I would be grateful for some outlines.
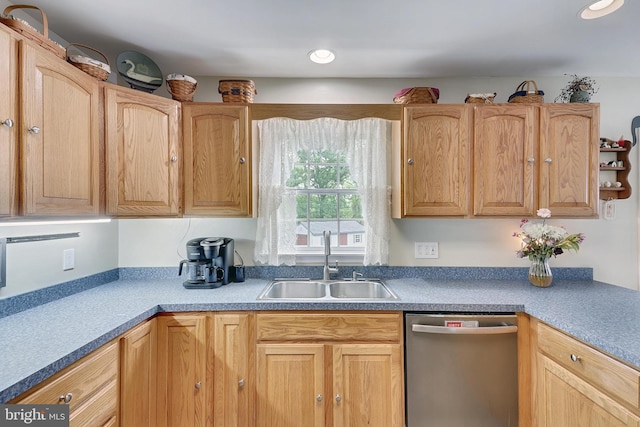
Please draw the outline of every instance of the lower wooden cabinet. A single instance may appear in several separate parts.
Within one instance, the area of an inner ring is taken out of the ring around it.
[[[208,314],[179,313],[170,315],[162,315],[157,317],[157,390],[157,427],[196,427],[209,425],[211,392],[210,369],[211,364],[208,359],[209,335],[209,318]]]
[[[113,341],[72,364],[49,379],[34,387],[10,402],[16,404],[69,404],[70,427],[102,427],[108,425],[117,425],[118,385],[118,341]]]
[[[640,427],[640,408],[639,403],[640,389],[640,372],[561,332],[533,318],[531,322],[532,328],[533,404],[532,425],[536,427]]]
[[[254,353],[253,314],[246,313],[215,313],[214,318],[214,353],[213,422],[215,427],[252,427],[254,423],[254,407],[255,377],[254,372],[255,360]]]
[[[152,318],[129,331],[123,335],[120,341],[121,360],[120,365],[120,418],[122,426],[151,427],[156,427],[156,397],[157,391],[156,376],[157,340],[156,319]]]
[[[259,313],[256,317],[257,346],[256,399],[256,425],[262,427],[298,425],[302,419],[307,426],[357,427],[361,426],[404,427],[402,313]]]

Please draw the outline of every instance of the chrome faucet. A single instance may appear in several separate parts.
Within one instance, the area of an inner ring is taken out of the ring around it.
[[[329,257],[331,254],[331,233],[328,229],[323,231],[324,245],[324,250],[325,258],[323,270],[323,280],[330,280],[330,275],[333,273],[338,273],[338,264],[336,260],[336,267],[329,267]]]

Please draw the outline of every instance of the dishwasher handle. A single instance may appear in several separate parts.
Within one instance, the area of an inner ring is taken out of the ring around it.
[[[515,325],[494,326],[488,327],[452,327],[428,325],[416,324],[412,324],[412,332],[426,333],[445,334],[470,335],[488,335],[501,334],[516,333],[519,328]]]

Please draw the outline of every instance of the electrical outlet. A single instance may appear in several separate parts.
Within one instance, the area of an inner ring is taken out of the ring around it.
[[[439,258],[438,246],[438,242],[415,242],[415,259],[426,258]]]
[[[75,251],[72,247],[72,249],[67,249],[63,251],[63,269],[64,271],[69,270],[71,270],[75,268]]]

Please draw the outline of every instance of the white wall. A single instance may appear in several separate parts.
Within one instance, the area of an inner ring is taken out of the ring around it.
[[[507,219],[413,219],[393,220],[390,253],[390,265],[459,266],[492,266],[527,267],[527,261],[515,258],[518,241],[511,235],[519,227],[519,218]],[[255,102],[270,103],[391,103],[394,93],[401,88],[415,86],[435,86],[441,90],[440,103],[461,103],[469,92],[497,92],[496,102],[505,102],[523,78],[445,78],[420,80],[378,79],[293,79],[253,78],[258,90]],[[615,202],[616,216],[614,220],[595,219],[587,220],[558,220],[551,223],[564,226],[571,232],[583,232],[588,237],[578,253],[567,253],[551,261],[552,267],[593,267],[595,279],[631,288],[638,289],[637,234],[638,149],[631,152],[633,167],[630,178],[634,191],[630,199]],[[187,231],[189,219],[169,220],[119,220],[119,235],[120,266],[175,266],[184,255],[184,242],[189,238],[200,236],[223,236],[238,239],[237,247],[247,264],[251,264],[256,223],[254,219],[205,219],[191,220],[191,228]],[[640,79],[607,78],[594,76],[601,88],[591,101],[601,104],[601,135],[615,139],[622,135],[631,140],[630,127],[631,118],[640,114],[640,99],[630,94],[640,93]],[[221,98],[217,91],[218,80],[225,77],[198,77],[198,89],[194,101],[219,102]],[[550,78],[535,78],[539,88],[546,92],[545,101],[552,102],[567,81],[565,76]],[[414,259],[414,241],[439,241],[440,259]]]
[[[0,237],[10,237],[79,232],[80,237],[57,240],[8,244],[6,252],[7,268],[7,286],[0,289],[0,299],[38,289],[43,287],[110,270],[118,267],[118,225],[116,220],[110,223],[55,225],[10,225],[3,224],[0,228]],[[63,253],[65,249],[75,249],[75,266],[73,270],[63,271]]]

